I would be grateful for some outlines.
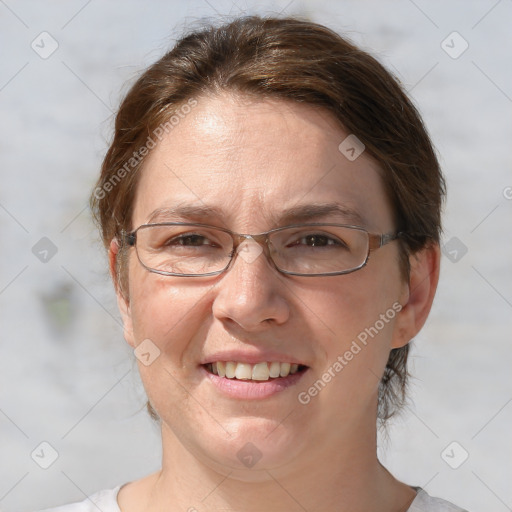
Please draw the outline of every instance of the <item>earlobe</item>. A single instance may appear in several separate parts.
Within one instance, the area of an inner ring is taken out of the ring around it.
[[[423,326],[431,309],[438,283],[440,267],[440,249],[438,243],[434,243],[410,256],[410,276],[408,286],[402,302],[402,308],[396,322],[391,348],[398,348],[404,346],[416,336]]]
[[[119,243],[115,237],[110,243],[109,252],[109,267],[117,298],[118,307],[122,318],[124,331],[124,336],[129,345],[135,347],[135,340],[133,332],[133,328],[130,303],[128,295],[126,297],[122,288],[117,268],[117,260],[119,252]]]

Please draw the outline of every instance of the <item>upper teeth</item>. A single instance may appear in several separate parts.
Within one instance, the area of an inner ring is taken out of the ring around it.
[[[210,364],[211,371],[221,377],[232,378],[247,380],[258,380],[262,381],[270,378],[285,377],[290,374],[295,374],[298,370],[298,364],[275,362],[262,362],[255,364],[251,364],[231,361],[225,362],[218,361]]]

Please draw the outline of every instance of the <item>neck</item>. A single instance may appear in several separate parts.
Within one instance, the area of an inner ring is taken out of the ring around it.
[[[163,452],[162,470],[145,479],[145,490],[139,494],[146,497],[138,503],[145,504],[144,510],[188,511],[193,512],[232,510],[247,512],[265,511],[314,512],[354,512],[371,510],[392,511],[406,511],[414,498],[415,492],[409,487],[396,480],[379,462],[376,455],[376,428],[366,428],[362,425],[352,426],[352,433],[340,428],[332,439],[323,439],[291,464],[273,468],[251,469],[249,474],[227,469],[223,472],[195,456],[185,448],[170,429],[164,424],[162,428]],[[123,512],[132,510],[119,501]]]

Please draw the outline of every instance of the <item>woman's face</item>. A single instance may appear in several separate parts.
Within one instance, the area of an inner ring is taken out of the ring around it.
[[[212,277],[169,277],[149,272],[140,264],[132,247],[129,259],[129,303],[119,297],[125,324],[125,338],[135,348],[145,340],[146,361],[138,363],[149,400],[163,421],[164,437],[177,439],[186,450],[213,468],[248,469],[258,458],[257,469],[307,465],[318,456],[333,457],[339,443],[367,443],[365,432],[371,433],[375,423],[378,385],[391,348],[401,344],[399,303],[407,303],[408,287],[400,277],[397,243],[390,243],[372,254],[366,267],[344,276],[304,277],[283,275],[273,268],[263,253],[253,252],[253,257],[238,256],[226,273]],[[134,204],[133,225],[167,221],[198,222],[224,227],[239,233],[260,233],[280,226],[303,222],[326,222],[361,225],[372,233],[388,233],[394,230],[391,212],[376,163],[364,153],[353,161],[337,148],[347,136],[330,114],[321,109],[278,100],[257,101],[225,94],[215,97],[199,97],[197,106],[162,140],[145,161]],[[308,367],[293,376],[265,381],[230,379],[209,373],[208,364],[216,361],[250,363],[293,363]],[[320,216],[285,216],[311,205],[340,205],[339,210]],[[152,217],[155,210],[180,207],[166,216]]]

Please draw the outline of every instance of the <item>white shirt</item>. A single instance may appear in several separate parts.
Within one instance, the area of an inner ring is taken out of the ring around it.
[[[92,495],[82,502],[46,509],[39,512],[98,512],[99,509],[102,512],[121,512],[117,502],[117,498],[121,485],[113,489],[100,491]],[[468,512],[449,502],[442,499],[429,496],[424,490],[418,487],[412,487],[417,491],[417,495],[407,512]]]

